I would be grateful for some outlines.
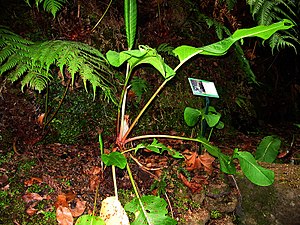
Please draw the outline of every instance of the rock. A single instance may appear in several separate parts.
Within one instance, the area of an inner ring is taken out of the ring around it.
[[[239,214],[241,220],[241,224],[248,225],[262,225],[266,224],[279,225],[300,225],[300,166],[284,164],[264,164],[263,166],[273,170],[275,173],[275,181],[273,185],[266,187],[257,186],[249,182],[246,178],[237,177],[237,181],[242,195],[241,210],[242,210]]]

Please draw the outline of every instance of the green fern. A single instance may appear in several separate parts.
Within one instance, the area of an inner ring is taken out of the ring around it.
[[[40,92],[44,89],[52,78],[53,68],[57,67],[65,80],[68,76],[63,72],[67,71],[70,74],[73,85],[77,75],[82,78],[86,91],[87,89],[87,80],[91,85],[95,96],[97,87],[99,87],[107,98],[116,103],[113,92],[114,86],[111,82],[112,73],[107,63],[105,58],[100,51],[84,43],[58,40],[35,43],[28,41],[11,32],[6,28],[2,27],[0,30],[0,75],[6,75],[8,79],[13,82],[21,79],[22,89],[26,86]]]
[[[130,85],[131,83],[131,88],[135,94],[137,98],[136,97],[136,102],[138,102],[138,104],[141,100],[142,96],[145,92],[147,92],[149,84],[148,85],[147,81],[139,77],[134,76],[133,79],[132,78]]]
[[[297,8],[293,0],[246,0],[248,5],[250,6],[250,11],[254,19],[257,21],[258,25],[269,25],[272,23],[279,21],[283,19],[288,19],[292,21],[296,24],[295,20],[294,20],[297,16],[296,10]],[[294,49],[297,54],[297,49],[294,43],[300,44],[299,39],[299,32],[294,29],[292,33],[286,31],[282,31],[279,35],[279,33],[274,34],[268,41],[273,53],[274,49],[279,50],[286,47],[290,47],[294,48]]]
[[[57,12],[58,12],[67,1],[68,0],[35,0],[35,4],[38,9],[39,5],[43,4],[43,9],[47,12],[48,12],[52,13],[53,17],[55,17]],[[23,0],[30,6],[31,6],[30,1],[31,0]]]
[[[157,52],[162,53],[160,52],[164,52],[168,54],[168,55],[175,56],[174,52],[173,54],[174,47],[173,47],[166,43],[164,43],[160,44],[157,48]]]

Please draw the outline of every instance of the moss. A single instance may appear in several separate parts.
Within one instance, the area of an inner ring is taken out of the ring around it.
[[[254,221],[249,221],[250,218],[255,218],[256,222],[252,224],[266,225],[272,224],[272,213],[274,210],[273,208],[276,204],[276,191],[273,185],[265,187],[256,186],[244,178],[238,178],[239,182],[238,183],[242,196],[242,206],[243,212],[241,218],[242,224],[250,224]]]

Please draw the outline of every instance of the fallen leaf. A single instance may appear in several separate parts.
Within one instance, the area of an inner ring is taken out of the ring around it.
[[[182,153],[184,154],[187,167],[186,168],[187,171],[192,171],[198,169],[199,169],[203,166],[202,165],[204,166],[204,170],[210,175],[212,174],[213,170],[212,164],[214,161],[216,159],[206,152],[203,154],[199,156],[197,152],[191,152],[188,150],[186,150]]]
[[[102,171],[101,167],[95,166],[94,166],[92,170],[92,175],[97,175],[101,173]]]
[[[31,186],[35,183],[41,183],[44,181],[40,178],[36,177],[32,177],[28,180],[25,180],[24,183],[25,186],[27,187]]]
[[[39,209],[35,209],[33,206],[29,206],[31,207],[27,208],[26,212],[29,216],[33,216],[38,210]]]
[[[42,196],[36,193],[26,193],[26,194],[22,196],[22,199],[27,203],[35,201],[40,201],[44,199]]]
[[[212,174],[213,170],[212,162],[213,164],[214,160],[216,159],[209,154],[205,152],[204,154],[199,156],[199,159],[201,163],[204,167],[204,170],[210,175]]]
[[[69,208],[61,206],[59,206],[56,211],[56,218],[58,222],[59,225],[73,225],[73,217],[71,212]]]
[[[181,173],[179,173],[178,178],[181,179],[185,186],[186,185],[193,193],[198,192],[202,190],[202,185],[198,183],[194,182],[192,182],[188,181],[186,177]]]
[[[278,154],[277,158],[281,159],[282,158],[286,157],[289,153],[289,150],[285,150],[287,151],[283,151]]]
[[[75,208],[72,209],[72,207],[70,210],[72,214],[73,217],[80,217],[78,216],[82,215],[86,208],[86,201],[81,201],[78,199],[77,199]]]
[[[9,190],[10,186],[9,184],[8,184],[0,189],[3,191],[5,191]]]
[[[95,191],[100,183],[100,181],[99,176],[95,175],[93,175],[90,177],[90,181],[89,182],[91,191]]]
[[[70,191],[65,194],[66,198],[66,201],[69,202],[75,199],[76,195],[73,191]]]
[[[195,169],[200,169],[201,167],[201,162],[197,152],[193,152],[189,155],[185,154],[186,160],[186,166],[187,164],[186,170],[188,171],[197,170]]]
[[[63,207],[68,207],[67,199],[65,194],[61,194],[57,196],[57,199],[54,205],[57,209],[62,206]]]

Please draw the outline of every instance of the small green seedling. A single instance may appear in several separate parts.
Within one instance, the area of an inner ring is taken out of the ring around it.
[[[211,106],[210,105],[206,111],[206,108],[201,109],[197,109],[189,107],[186,107],[184,111],[184,119],[186,123],[189,127],[195,128],[200,127],[200,133],[199,131],[197,137],[204,137],[205,133],[205,125],[207,124],[211,129],[209,135],[207,139],[209,142],[212,132],[213,132],[213,128],[222,129],[224,128],[224,124],[221,120],[220,122],[221,115],[220,113],[216,111],[214,107]]]

